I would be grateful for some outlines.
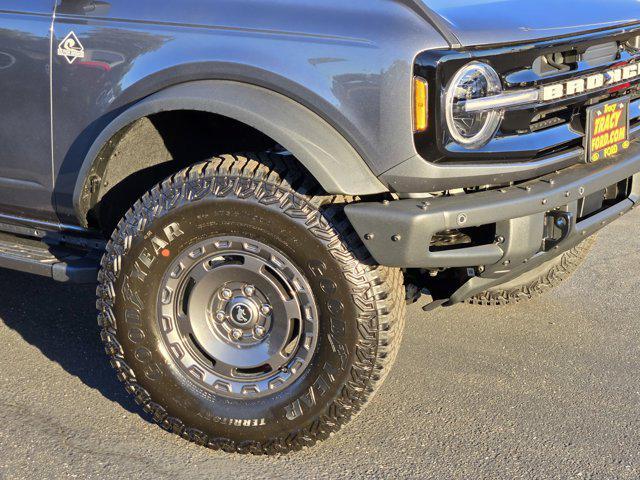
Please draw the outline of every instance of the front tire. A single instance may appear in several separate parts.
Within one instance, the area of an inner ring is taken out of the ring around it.
[[[225,156],[181,171],[146,194],[123,218],[109,242],[99,277],[98,298],[99,321],[106,350],[124,386],[160,426],[196,443],[231,452],[263,454],[282,453],[308,446],[338,430],[363,407],[382,382],[396,355],[404,320],[404,292],[401,271],[374,265],[342,213],[341,199],[323,194],[290,159],[263,154],[246,156]]]

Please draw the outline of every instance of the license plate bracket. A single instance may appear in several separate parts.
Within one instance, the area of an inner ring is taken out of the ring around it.
[[[630,124],[629,111],[630,97],[622,97],[587,108],[587,116],[585,143],[586,161],[590,163],[608,159],[614,157],[630,147],[629,135],[629,128]]]

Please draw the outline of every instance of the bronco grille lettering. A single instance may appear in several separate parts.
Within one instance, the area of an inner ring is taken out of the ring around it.
[[[628,82],[640,79],[640,69],[638,64],[634,63],[619,68],[615,68],[603,73],[594,74],[583,78],[570,80],[562,83],[548,85],[541,87],[541,91],[540,96],[542,101],[547,102],[589,92],[608,86],[615,86],[622,82]]]

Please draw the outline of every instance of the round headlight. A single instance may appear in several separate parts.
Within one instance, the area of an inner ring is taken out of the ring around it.
[[[465,101],[489,97],[502,93],[502,86],[499,76],[493,68],[486,64],[479,62],[471,62],[459,70],[450,82],[445,95],[445,104],[446,120],[449,132],[454,141],[466,148],[480,148],[492,139],[500,125],[504,111],[492,110],[468,112],[465,108]]]

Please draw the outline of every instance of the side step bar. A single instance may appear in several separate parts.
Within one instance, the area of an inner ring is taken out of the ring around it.
[[[81,283],[92,283],[96,282],[99,265],[99,255],[95,252],[71,248],[55,244],[48,244],[37,239],[27,238],[15,235],[0,233],[0,267],[48,277],[60,282]]]

